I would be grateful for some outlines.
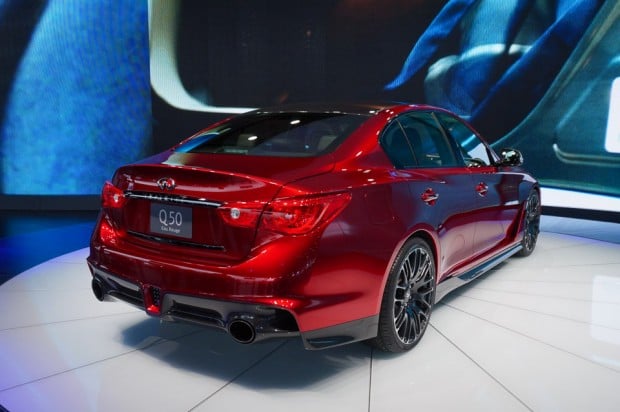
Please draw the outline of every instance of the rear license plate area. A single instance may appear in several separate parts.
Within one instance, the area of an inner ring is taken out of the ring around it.
[[[192,239],[192,208],[189,207],[175,206],[157,203],[151,203],[150,208],[150,232],[154,234],[184,238],[188,239]]]

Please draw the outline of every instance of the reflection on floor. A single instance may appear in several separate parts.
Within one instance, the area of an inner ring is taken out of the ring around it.
[[[413,351],[399,355],[380,353],[361,343],[318,352],[305,351],[299,339],[269,341],[247,346],[236,344],[224,333],[181,324],[163,324],[120,302],[97,302],[90,291],[90,276],[85,264],[86,248],[63,255],[21,273],[0,286],[0,405],[11,411],[87,410],[264,411],[387,411],[418,408],[422,410],[617,410],[620,403],[620,231],[618,225],[591,223],[543,217],[543,230],[535,253],[527,259],[512,258],[482,278],[444,299],[435,309],[427,335]],[[575,234],[586,233],[589,239]]]

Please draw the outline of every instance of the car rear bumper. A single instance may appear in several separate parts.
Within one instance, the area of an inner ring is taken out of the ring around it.
[[[139,284],[102,269],[89,260],[88,263],[93,277],[92,286],[96,298],[101,301],[115,299],[121,300],[147,312],[151,316],[159,317],[166,321],[180,321],[220,329],[230,334],[237,342],[247,344],[271,338],[301,336],[306,349],[322,349],[346,344],[371,338],[377,335],[378,315],[364,318],[310,331],[300,332],[294,313],[285,309],[258,302],[245,302],[222,300],[161,291],[158,286]]]

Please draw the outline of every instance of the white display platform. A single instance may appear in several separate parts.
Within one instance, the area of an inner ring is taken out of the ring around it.
[[[193,326],[160,322],[121,302],[97,302],[90,289],[90,275],[85,261],[87,248],[59,257],[24,272],[0,286],[0,405],[11,411],[271,411],[354,411],[443,410],[560,411],[617,410],[620,406],[620,243],[543,231],[534,254],[528,258],[512,258],[482,278],[448,296],[436,307],[425,337],[413,351],[398,355],[381,353],[361,343],[323,351],[304,351],[300,339],[266,341],[245,347],[221,332]],[[581,233],[593,234],[586,224]],[[562,223],[552,222],[546,226],[552,228]]]

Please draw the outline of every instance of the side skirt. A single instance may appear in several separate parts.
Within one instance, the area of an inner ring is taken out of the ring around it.
[[[435,300],[436,303],[452,291],[472,281],[501,263],[520,251],[522,247],[520,242],[506,250],[494,256],[472,269],[459,276],[449,278],[437,285]]]

